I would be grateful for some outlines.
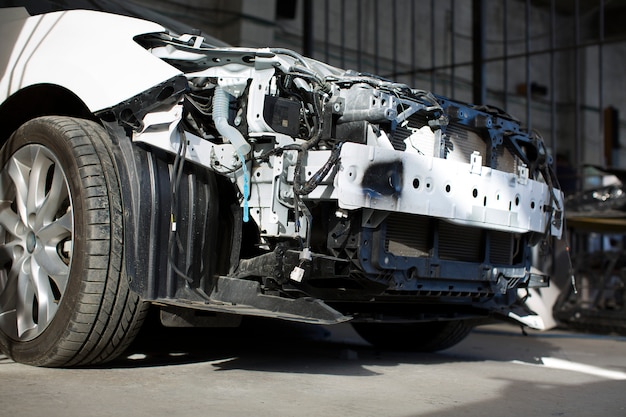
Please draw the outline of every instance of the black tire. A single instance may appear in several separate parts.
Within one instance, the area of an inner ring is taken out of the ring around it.
[[[9,139],[0,152],[0,349],[17,362],[39,366],[58,367],[99,364],[111,360],[123,352],[135,336],[146,314],[148,305],[129,289],[123,266],[123,218],[118,174],[107,146],[110,140],[105,130],[97,123],[81,119],[51,116],[34,119],[21,126]]]
[[[432,352],[447,349],[461,342],[471,331],[473,327],[468,321],[456,320],[454,321],[442,321],[411,323],[353,323],[353,327],[362,338],[375,347],[380,349],[419,352]]]

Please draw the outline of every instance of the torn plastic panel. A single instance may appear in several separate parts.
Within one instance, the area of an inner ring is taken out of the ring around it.
[[[181,100],[183,94],[188,88],[187,81],[185,77],[181,75],[159,84],[143,92],[108,109],[102,110],[96,113],[97,116],[107,121],[116,121],[122,126],[137,131],[142,131],[145,127],[145,119],[148,114],[154,112],[160,108],[171,106]],[[153,129],[156,123],[153,122],[149,124]]]

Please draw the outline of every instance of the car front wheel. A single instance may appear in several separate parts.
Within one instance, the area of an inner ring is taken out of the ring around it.
[[[95,364],[113,359],[126,348],[137,332],[148,307],[129,289],[123,266],[123,226],[120,189],[117,171],[107,147],[108,135],[98,123],[80,119],[53,116],[34,119],[21,126],[4,145],[0,154],[0,349],[17,362],[40,366],[65,366]]]

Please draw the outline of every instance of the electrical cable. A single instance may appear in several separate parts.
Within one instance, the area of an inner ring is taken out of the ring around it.
[[[176,215],[178,208],[178,191],[184,170],[184,162],[187,149],[187,142],[183,128],[179,125],[179,129],[181,137],[179,149],[175,156],[172,172],[173,180],[170,185],[171,201],[170,207],[171,211],[171,216],[170,218],[171,224],[168,241],[168,266],[176,275],[184,280],[189,284],[193,284],[194,279],[189,276],[189,271],[184,271],[177,266],[174,257],[174,249],[177,248],[180,254],[184,255],[184,248],[177,232]],[[201,270],[199,274],[199,279],[204,278],[208,271],[207,263],[203,262]],[[193,290],[205,298],[208,296],[194,286]]]
[[[294,193],[300,195],[308,195],[320,184],[337,162],[339,160],[342,146],[344,142],[337,142],[331,152],[331,154],[325,164],[303,184],[301,184],[301,180],[296,181],[296,171],[294,168]]]
[[[314,73],[311,67],[304,57],[301,55],[292,50],[284,48],[272,48],[271,47],[270,52],[280,55],[286,55],[291,57],[295,59],[302,64],[305,68],[313,73]]]

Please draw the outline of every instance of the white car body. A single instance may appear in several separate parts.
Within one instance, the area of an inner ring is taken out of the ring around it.
[[[563,234],[563,199],[541,138],[498,109],[461,103],[369,75],[334,68],[283,49],[217,48],[206,44],[200,35],[171,36],[157,23],[104,13],[78,10],[28,16],[18,9],[7,9],[0,18],[1,51],[0,114],[9,119],[1,140],[33,117],[60,114],[98,121],[111,137],[111,150],[120,179],[124,217],[124,260],[131,287],[144,300],[166,306],[275,317],[318,323],[400,321],[474,320],[499,315],[541,329],[542,322],[517,299],[517,291],[548,285],[548,277],[531,267],[531,246]]]

